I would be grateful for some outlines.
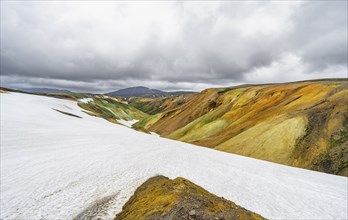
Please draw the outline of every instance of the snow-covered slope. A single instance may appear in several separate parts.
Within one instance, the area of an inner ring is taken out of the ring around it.
[[[1,219],[70,219],[77,216],[98,215],[104,218],[113,218],[137,187],[149,177],[159,174],[173,178],[180,176],[188,179],[217,195],[225,197],[250,210],[272,219],[330,219],[334,218],[347,219],[347,178],[294,168],[199,147],[138,132],[124,126],[110,123],[103,119],[90,116],[82,112],[75,102],[53,98],[13,93],[9,94],[1,94]],[[82,117],[82,118],[60,113],[65,112]]]

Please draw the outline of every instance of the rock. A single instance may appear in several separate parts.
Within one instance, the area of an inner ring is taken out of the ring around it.
[[[191,210],[189,213],[190,216],[192,216],[196,215],[196,211],[195,210]]]
[[[213,220],[217,219],[222,220],[265,220],[261,216],[252,212],[242,208],[236,209],[237,205],[231,201],[226,200],[208,192],[204,189],[186,179],[179,177],[173,180],[171,180],[163,176],[157,176],[151,178],[144,183],[136,190],[134,194],[124,206],[122,210],[115,218],[115,220],[173,220]]]

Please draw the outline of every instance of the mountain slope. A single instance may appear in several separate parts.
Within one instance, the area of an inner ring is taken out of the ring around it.
[[[180,176],[200,185],[213,194],[223,197],[267,218],[278,219],[347,219],[347,186],[347,178],[290,167],[217,151],[142,133],[97,117],[90,116],[77,106],[77,102],[41,96],[13,93],[1,93],[0,141],[1,145],[1,219],[72,219],[84,212],[95,218],[110,219],[116,215],[138,187],[149,178],[158,175],[164,175],[172,179]],[[60,110],[80,117],[75,117],[52,110]]]
[[[181,105],[186,102],[187,97],[191,96],[193,94],[185,94],[187,95],[182,95],[170,97],[154,98],[146,98],[132,97],[128,99],[128,104],[142,111],[152,115],[155,114],[166,111],[167,110],[173,109],[180,106]]]
[[[112,97],[95,95],[93,96],[89,96],[89,101],[85,102],[84,99],[80,99],[78,106],[86,110],[86,113],[95,116],[103,118],[113,123],[117,123],[121,120],[129,121],[136,120],[145,119],[149,115],[127,104],[122,102],[119,100]]]
[[[157,114],[146,118],[134,125],[157,133],[165,137],[212,148],[223,151],[294,166],[348,176],[348,140],[347,136],[348,116],[348,91],[347,80],[323,80],[281,84],[245,86],[221,89],[208,89],[198,94],[189,95],[180,105],[173,104],[173,108],[165,109]]]

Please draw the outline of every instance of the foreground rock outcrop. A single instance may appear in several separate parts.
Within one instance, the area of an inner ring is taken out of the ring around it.
[[[124,206],[122,212],[117,215],[115,220],[161,220],[178,220],[185,219],[218,220],[222,219],[237,220],[241,219],[260,220],[264,218],[259,215],[245,209],[230,201],[210,193],[204,189],[181,177],[171,180],[163,176],[157,176],[152,178],[151,178],[141,185],[130,199]]]

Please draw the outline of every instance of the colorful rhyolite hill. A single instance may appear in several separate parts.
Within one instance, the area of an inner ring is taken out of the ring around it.
[[[279,84],[257,85],[246,85],[237,87],[217,89],[208,89],[196,94],[160,99],[133,100],[132,105],[149,113],[158,113],[144,119],[136,124],[135,127],[158,133],[161,136],[223,151],[288,165],[347,176],[348,170],[348,88],[346,79],[333,79]]]

